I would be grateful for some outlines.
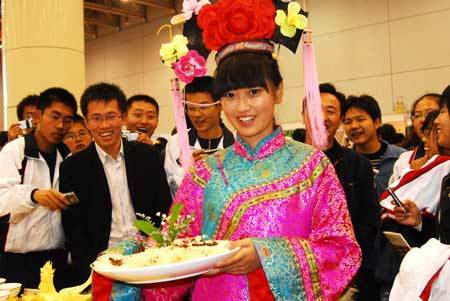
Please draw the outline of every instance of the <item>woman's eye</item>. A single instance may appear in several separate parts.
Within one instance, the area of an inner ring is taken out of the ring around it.
[[[224,94],[224,97],[229,99],[234,98],[234,93],[230,92],[228,92]]]
[[[253,89],[250,89],[250,95],[255,96],[259,94],[260,93],[260,89],[255,89],[257,88]]]

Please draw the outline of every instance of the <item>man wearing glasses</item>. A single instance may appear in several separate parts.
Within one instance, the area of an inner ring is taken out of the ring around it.
[[[217,150],[228,147],[234,143],[234,136],[225,126],[222,122],[221,117],[221,105],[219,101],[215,101],[213,95],[213,88],[214,80],[211,76],[196,77],[193,81],[185,86],[185,107],[187,115],[193,125],[189,132],[189,143],[193,151],[193,157],[195,161],[202,159]],[[166,148],[165,168],[173,196],[174,195],[184,176],[184,171],[179,162],[180,151],[177,134],[169,138]]]
[[[88,129],[87,128],[84,118],[77,113],[74,117],[72,126],[64,138],[64,142],[69,149],[72,155],[84,149],[92,142],[92,138]]]
[[[22,287],[31,288],[36,288],[40,278],[40,268],[50,259],[53,263],[53,267],[56,268],[55,284],[58,289],[65,286],[64,280],[66,276],[64,272],[67,262],[67,253],[64,249],[64,235],[61,224],[61,210],[67,207],[69,203],[62,193],[58,192],[59,174],[59,167],[69,151],[62,141],[72,124],[73,116],[77,110],[76,100],[72,94],[61,88],[50,88],[40,94],[37,111],[34,116],[37,122],[37,127],[34,133],[26,135],[12,141],[5,146],[0,153],[0,246],[1,250],[0,271],[0,277],[6,278],[10,282],[17,282],[22,283]]]
[[[137,213],[142,213],[158,222],[157,212],[166,213],[171,205],[171,198],[164,170],[157,151],[143,143],[131,143],[121,139],[121,130],[127,110],[125,94],[118,87],[112,84],[100,83],[88,87],[82,95],[80,106],[94,141],[85,149],[67,159],[61,167],[60,191],[65,192],[74,192],[80,201],[63,212],[62,221],[68,250],[71,254],[72,262],[77,282],[82,283],[89,277],[90,265],[96,258],[99,253],[122,242],[137,232],[133,225]]]

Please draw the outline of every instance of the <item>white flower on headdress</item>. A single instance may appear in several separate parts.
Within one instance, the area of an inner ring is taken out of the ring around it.
[[[300,4],[294,1],[289,3],[288,8],[288,15],[282,10],[277,10],[276,12],[275,23],[280,26],[280,30],[281,34],[287,37],[291,38],[295,36],[297,29],[302,30],[307,27],[308,21],[306,17],[300,13],[301,8]]]
[[[183,8],[182,10],[184,14],[185,18],[185,20],[187,20],[191,19],[194,12],[197,16],[198,15],[203,6],[208,5],[206,4],[211,4],[209,0],[199,0],[201,1],[193,0],[184,0],[183,3]]]

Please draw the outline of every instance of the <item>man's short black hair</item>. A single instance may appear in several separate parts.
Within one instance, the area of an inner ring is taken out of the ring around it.
[[[127,109],[126,97],[124,93],[117,85],[105,83],[102,82],[89,86],[84,92],[81,97],[81,101],[80,105],[83,116],[87,117],[87,112],[88,104],[94,101],[100,101],[109,102],[115,99],[118,103],[119,108],[122,113],[126,113]]]
[[[74,115],[77,111],[78,106],[74,96],[70,92],[62,88],[56,87],[54,88],[50,88],[44,91],[39,95],[38,106],[38,110],[43,111],[54,103],[57,102],[61,103],[71,108]]]
[[[197,77],[190,83],[186,85],[184,89],[185,93],[185,94],[194,93],[209,93],[213,98],[214,96],[214,78],[210,76],[204,76],[202,77]]]
[[[146,95],[134,95],[127,100],[127,110],[131,108],[132,104],[137,101],[142,101],[150,104],[156,107],[157,114],[159,115],[159,106],[157,102],[153,97]]]
[[[450,109],[450,86],[449,84],[443,92],[440,98],[440,107],[443,108],[445,106],[448,108],[446,109]]]
[[[346,99],[344,94],[336,90],[335,86],[333,84],[329,83],[323,83],[319,85],[320,94],[321,93],[327,93],[332,95],[336,97],[338,100],[340,104],[341,117],[343,115],[345,104]]]
[[[74,115],[73,119],[73,123],[79,123],[86,127],[85,120],[81,115],[77,113],[77,114]]]
[[[385,141],[389,143],[390,144],[396,144],[392,141],[395,139],[395,135],[397,134],[396,130],[394,126],[390,124],[382,124],[377,130],[377,134],[379,138],[380,139]]]
[[[34,94],[33,95],[29,95],[22,99],[17,106],[16,112],[18,120],[23,120],[25,116],[23,116],[25,107],[30,106],[34,106],[37,108],[39,100],[39,96]]]
[[[365,95],[357,96],[349,96],[346,101],[343,116],[345,116],[346,112],[351,108],[356,108],[365,111],[371,118],[374,122],[378,118],[381,122],[381,111],[378,103],[375,98],[369,95]]]

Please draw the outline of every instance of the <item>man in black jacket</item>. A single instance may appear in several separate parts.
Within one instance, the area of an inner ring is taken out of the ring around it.
[[[342,147],[334,138],[342,120],[342,114],[345,101],[345,96],[341,93],[337,91],[333,85],[327,83],[320,85],[321,98],[325,124],[328,136],[328,144],[324,151],[327,156],[334,166],[337,175],[346,194],[348,208],[354,228],[356,238],[362,250],[362,264],[355,279],[355,283],[359,291],[357,300],[377,300],[377,293],[373,278],[374,260],[373,247],[379,221],[379,207],[375,195],[373,172],[370,161],[363,156],[347,148]],[[307,130],[306,143],[311,144],[311,138]]]
[[[133,225],[136,213],[143,213],[158,224],[157,212],[166,213],[171,205],[171,198],[163,166],[156,150],[143,143],[121,141],[122,120],[126,113],[126,99],[124,93],[115,85],[100,83],[87,88],[81,97],[81,108],[94,141],[84,150],[72,156],[61,167],[60,192],[75,192],[80,202],[63,212],[62,220],[68,251],[70,252],[75,273],[75,282],[81,282],[87,279],[90,271],[89,266],[100,252],[119,243],[137,232]]]

